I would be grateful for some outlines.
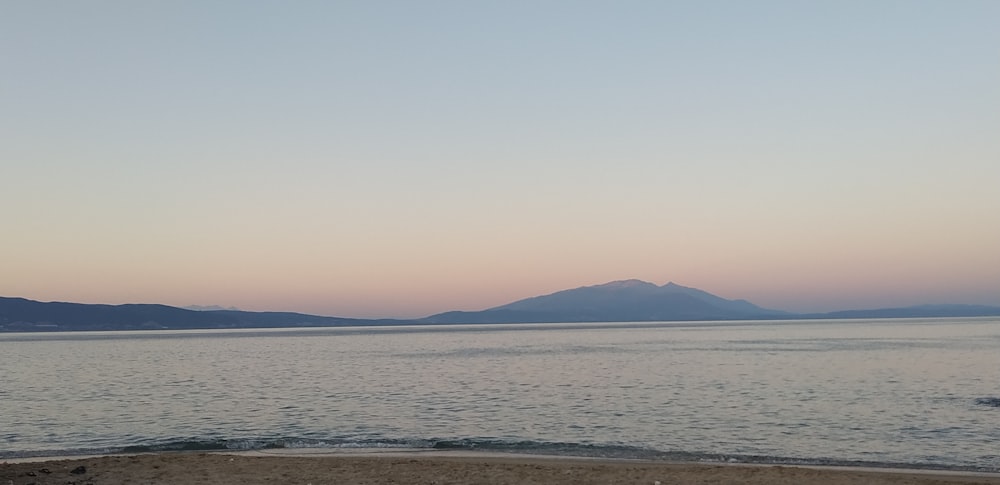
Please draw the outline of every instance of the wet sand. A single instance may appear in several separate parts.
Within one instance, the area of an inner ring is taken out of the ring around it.
[[[452,452],[288,453],[262,451],[242,453],[167,453],[24,461],[0,464],[0,485],[34,485],[203,484],[439,484],[660,484],[1000,484],[1000,474],[895,470],[876,470],[848,468],[694,464],[521,455]]]

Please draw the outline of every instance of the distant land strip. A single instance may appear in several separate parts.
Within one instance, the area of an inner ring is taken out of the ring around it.
[[[114,305],[35,301],[23,298],[0,297],[0,332],[87,331],[191,329],[279,328],[443,324],[539,323],[693,321],[908,318],[941,317],[977,317],[1000,316],[1000,306],[949,304],[802,314],[763,308],[744,300],[729,300],[698,289],[670,283],[661,286],[638,280],[625,280],[577,288],[525,299],[481,311],[452,311],[417,319],[364,319],[320,316],[289,312],[254,312],[231,309],[213,310],[194,310],[157,304],[134,304]]]

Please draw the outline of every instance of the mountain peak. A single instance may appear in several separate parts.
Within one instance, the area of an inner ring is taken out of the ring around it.
[[[224,307],[217,305],[210,305],[206,306],[198,305],[190,305],[181,308],[194,311],[242,311],[236,307]]]
[[[625,280],[620,280],[594,286],[597,288],[627,288],[656,287],[655,284],[637,279],[629,279]]]

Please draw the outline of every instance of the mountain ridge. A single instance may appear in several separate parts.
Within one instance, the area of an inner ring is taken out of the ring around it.
[[[0,332],[177,329],[284,328],[309,327],[436,324],[612,322],[635,321],[690,321],[893,318],[1000,316],[1000,306],[948,304],[838,311],[823,313],[794,313],[760,307],[744,299],[726,299],[702,290],[669,282],[661,286],[637,279],[627,279],[569,289],[523,299],[478,311],[451,311],[415,319],[367,319],[312,315],[292,312],[252,312],[233,309],[213,310],[195,310],[157,304],[130,304],[116,305],[61,302],[41,302],[19,297],[0,297]]]
[[[157,304],[124,304],[118,305],[59,302],[40,302],[23,298],[0,297],[0,331],[45,331],[68,330],[74,331],[176,329],[292,327],[367,324],[366,320],[335,317],[327,317],[288,312],[249,312],[225,310],[201,311]]]

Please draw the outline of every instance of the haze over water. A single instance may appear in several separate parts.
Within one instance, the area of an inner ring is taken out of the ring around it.
[[[675,459],[829,463],[865,463],[999,470],[1000,408],[977,403],[977,399],[1000,396],[1000,319],[871,320],[867,321],[516,325],[268,330],[0,334],[0,443],[0,457],[130,449],[296,447],[443,447],[565,454]]]

